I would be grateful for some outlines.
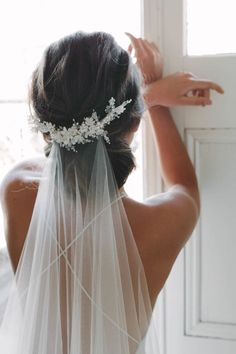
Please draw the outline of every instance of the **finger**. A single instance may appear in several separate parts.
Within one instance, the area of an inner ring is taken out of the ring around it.
[[[207,90],[192,90],[192,96],[188,95],[186,96],[189,97],[201,97],[206,99],[207,100],[203,102],[199,101],[199,105],[200,104],[204,107],[207,105],[205,104],[209,104],[211,103],[210,96],[210,90],[206,89]]]
[[[202,96],[208,99],[210,99],[210,90],[208,89],[206,89],[202,91]]]
[[[180,75],[184,75],[186,78],[191,79],[197,79],[197,78],[192,72],[182,71],[184,72],[179,72]]]
[[[214,90],[219,93],[221,94],[225,93],[224,92],[223,88],[219,85],[211,81],[203,80],[196,80],[195,79],[191,80],[192,84],[191,85],[191,89],[210,90],[210,89]]]
[[[198,90],[197,91],[197,96],[200,97],[204,97],[204,92],[205,90],[200,89]]]
[[[197,96],[200,97],[204,97],[207,98],[203,95],[205,95],[205,91],[211,91],[209,90],[198,90],[198,92]],[[203,106],[201,107],[203,107],[207,106],[206,105],[205,101],[204,103],[203,101],[201,105]]]
[[[154,42],[150,42],[146,40],[144,40],[143,43],[144,47],[145,45],[146,53],[157,56],[161,57],[161,53],[158,47]]]
[[[185,96],[180,99],[180,105],[191,105],[200,106],[211,105],[212,103],[213,102],[209,99],[204,97],[195,96],[187,97]]]
[[[146,40],[143,40],[143,46],[147,52],[152,52],[153,50],[153,48],[150,42]]]
[[[190,97],[193,96],[198,96],[198,90],[194,89],[195,90],[190,91],[186,96]]]
[[[127,50],[130,55],[132,54],[133,48],[132,44],[129,44],[128,49]]]
[[[142,43],[146,50],[150,52],[158,52],[160,55],[160,51],[157,45],[153,42],[149,42],[149,41],[145,39],[145,40],[142,41]]]
[[[156,50],[160,53],[160,50],[158,46],[153,42],[151,42],[151,44],[152,48]]]
[[[126,32],[125,33],[129,38],[134,49],[135,53],[136,56],[142,54],[144,49],[142,42],[142,39],[141,38],[137,38],[131,34]]]
[[[185,94],[185,96],[190,97],[196,96],[200,96],[199,91],[198,89],[194,89],[189,91]]]
[[[210,97],[210,90],[208,89],[201,90],[203,89],[199,90],[196,90],[197,92],[196,96],[197,95],[199,97],[204,97],[209,99]]]

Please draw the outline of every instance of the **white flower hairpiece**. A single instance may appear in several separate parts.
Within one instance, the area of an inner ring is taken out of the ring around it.
[[[125,110],[126,105],[130,103],[132,100],[127,100],[117,107],[115,107],[115,100],[112,96],[105,110],[106,115],[103,119],[99,120],[98,114],[94,111],[90,117],[85,117],[83,122],[80,124],[73,119],[73,124],[70,128],[62,127],[61,126],[57,128],[54,124],[45,121],[41,122],[39,118],[31,116],[29,122],[31,126],[34,130],[39,131],[43,133],[49,133],[51,140],[57,142],[60,146],[64,147],[68,150],[76,151],[74,145],[79,144],[83,144],[91,142],[99,138],[101,135],[107,143],[110,143],[109,137],[107,136],[108,132],[104,129],[106,125],[108,125],[115,119],[120,117],[120,116]]]

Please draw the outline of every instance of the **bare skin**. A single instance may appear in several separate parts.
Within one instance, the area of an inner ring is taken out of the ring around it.
[[[181,202],[179,196],[175,206],[174,200],[175,194],[181,193],[177,190],[170,192],[155,196],[144,203],[140,203],[126,196],[123,201],[133,233],[144,267],[147,279],[151,301],[153,305],[168,276],[174,262],[179,252],[188,238],[197,219],[197,210],[194,215],[191,209],[195,207],[191,199],[187,202],[184,197],[182,202],[185,210],[185,216],[189,223],[179,221],[183,211],[178,214],[177,209]],[[4,181],[1,188],[1,196],[5,222],[5,232],[8,250],[14,270],[16,270],[22,251],[31,219],[35,201],[37,196],[38,187],[45,160],[34,160],[32,159],[17,165],[13,170],[9,172]]]
[[[162,61],[157,47],[151,43],[129,35],[131,42],[130,50],[134,49],[137,55],[137,63],[143,76],[144,86],[144,96],[149,112],[162,169],[161,173],[166,186],[167,192],[152,197],[142,204],[128,197],[123,199],[128,218],[144,267],[152,305],[154,305],[157,297],[163,286],[179,253],[190,236],[199,216],[200,205],[197,181],[193,167],[167,107],[184,104],[195,105],[211,105],[210,92],[211,88],[221,93],[224,91],[216,84],[205,80],[197,80],[192,74],[178,73],[162,79]],[[8,173],[1,186],[1,199],[4,215],[6,240],[12,264],[16,271],[26,237],[32,214],[42,171],[46,158],[31,160],[18,164],[13,170]],[[126,136],[127,141],[131,143],[135,130]]]

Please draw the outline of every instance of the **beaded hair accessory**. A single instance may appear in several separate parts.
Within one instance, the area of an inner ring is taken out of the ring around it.
[[[105,110],[106,115],[103,119],[99,120],[98,114],[94,111],[90,117],[85,117],[83,122],[80,124],[74,120],[72,121],[74,122],[72,126],[68,128],[61,126],[57,127],[50,122],[45,121],[41,122],[39,118],[31,116],[29,122],[34,131],[39,131],[42,133],[49,133],[51,140],[57,143],[68,150],[76,151],[75,146],[77,144],[83,144],[91,142],[97,139],[102,136],[109,145],[110,141],[108,136],[108,132],[104,129],[106,125],[108,125],[115,119],[120,117],[120,116],[125,110],[126,105],[130,103],[132,99],[124,101],[121,105],[115,107],[115,100],[112,96]]]

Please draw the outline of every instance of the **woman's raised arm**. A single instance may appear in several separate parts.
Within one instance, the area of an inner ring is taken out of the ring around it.
[[[150,198],[147,202],[151,204],[150,229],[147,231],[156,236],[156,246],[158,251],[159,261],[163,256],[163,262],[168,263],[166,273],[167,274],[177,255],[191,234],[194,227],[197,221],[200,209],[200,199],[197,180],[194,168],[189,157],[186,149],[173,120],[168,107],[180,105],[198,105],[203,106],[211,104],[211,90],[215,90],[219,93],[223,93],[223,89],[217,84],[211,81],[198,79],[192,73],[178,73],[162,78],[163,67],[163,63],[160,52],[156,45],[145,40],[136,38],[128,33],[131,42],[130,51],[133,50],[137,60],[137,65],[143,78],[143,91],[146,104],[149,111],[161,167],[161,174],[166,187],[166,193]]]

